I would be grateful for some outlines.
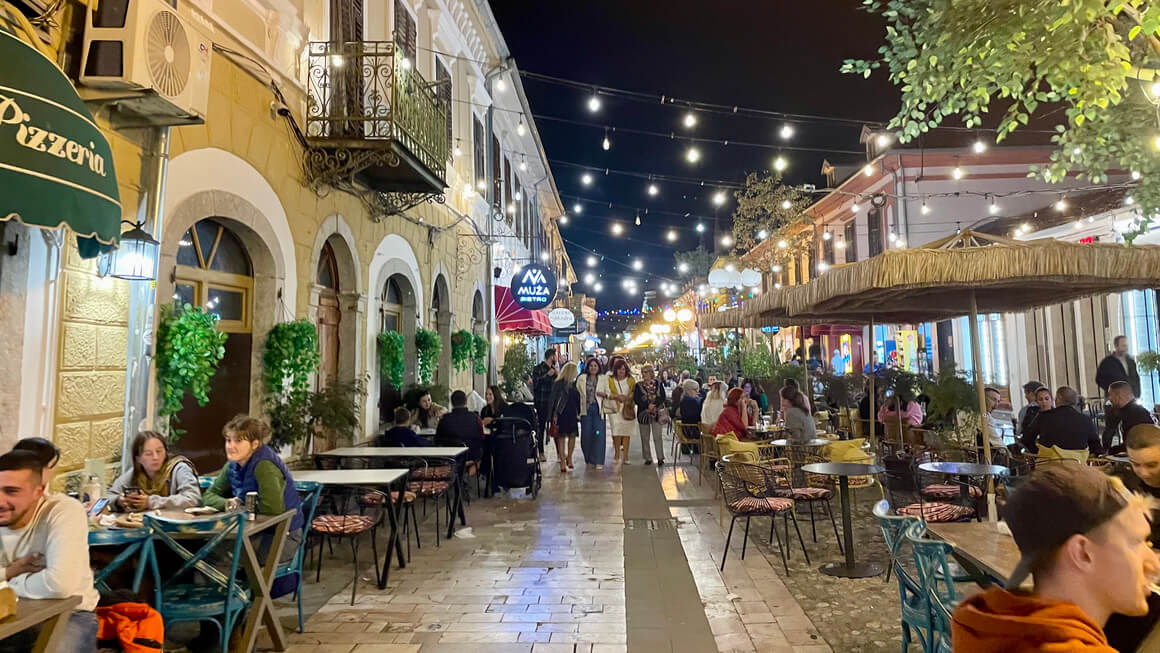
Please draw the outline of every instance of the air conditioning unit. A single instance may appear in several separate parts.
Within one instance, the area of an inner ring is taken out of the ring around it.
[[[208,110],[212,40],[193,22],[180,16],[175,9],[175,0],[103,0],[87,12],[79,83],[96,89],[141,91],[117,102],[120,108],[159,124],[179,124],[183,122],[203,122]]]

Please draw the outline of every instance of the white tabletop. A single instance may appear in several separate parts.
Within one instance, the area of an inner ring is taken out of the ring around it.
[[[317,455],[343,457],[456,457],[468,452],[468,447],[345,447],[332,450]]]
[[[325,485],[354,485],[369,486],[388,485],[402,478],[409,471],[405,469],[354,469],[350,470],[292,470],[293,480],[313,482]]]

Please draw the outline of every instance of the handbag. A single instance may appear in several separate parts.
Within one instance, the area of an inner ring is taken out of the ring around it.
[[[553,438],[559,438],[559,425],[553,422],[549,427],[548,431],[548,435]]]
[[[635,405],[631,401],[622,403],[621,413],[621,417],[625,420],[631,421],[636,419]]]

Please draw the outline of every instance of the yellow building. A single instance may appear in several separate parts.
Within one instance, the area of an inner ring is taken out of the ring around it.
[[[518,78],[487,3],[447,0],[341,3],[304,0],[196,1],[180,3],[176,13],[165,0],[102,1],[94,14],[79,0],[64,3],[44,22],[40,0],[0,0],[3,23],[50,56],[72,80],[110,142],[125,220],[142,223],[161,242],[157,283],[123,281],[99,275],[95,260],[80,258],[73,235],[0,221],[2,242],[16,244],[0,253],[0,352],[12,370],[0,381],[0,449],[30,434],[51,437],[62,449],[68,470],[90,459],[117,460],[127,437],[154,421],[155,382],[144,393],[133,364],[153,337],[157,307],[142,311],[155,291],[157,306],[175,301],[210,307],[229,338],[205,408],[186,401],[179,448],[209,471],[222,461],[219,427],[236,412],[262,413],[262,353],[266,333],[278,322],[304,317],[317,325],[322,363],[318,381],[366,379],[369,390],[361,412],[365,438],[379,430],[381,402],[396,392],[379,375],[378,333],[397,329],[407,342],[405,385],[414,382],[414,329],[436,329],[444,343],[433,382],[450,388],[483,391],[484,378],[451,368],[449,335],[462,329],[496,338],[490,310],[494,283],[505,284],[523,263],[542,260],[556,269],[563,288],[575,280],[554,220],[564,213]],[[152,54],[143,33],[164,13],[184,38]],[[96,42],[123,41],[120,70],[112,70]],[[165,69],[182,76],[183,89],[166,88]],[[142,80],[155,88],[151,92],[119,87]]]

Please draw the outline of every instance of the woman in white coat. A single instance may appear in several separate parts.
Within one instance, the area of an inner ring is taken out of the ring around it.
[[[636,419],[634,399],[635,383],[625,358],[617,356],[612,359],[607,377],[608,397],[603,402],[603,410],[607,419],[607,427],[613,438],[614,462],[628,464],[627,451],[631,437],[639,431]]]

